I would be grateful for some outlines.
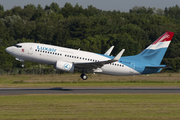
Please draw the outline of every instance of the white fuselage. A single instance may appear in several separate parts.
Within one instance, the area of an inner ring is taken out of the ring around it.
[[[29,61],[46,64],[55,65],[57,61],[62,61],[71,63],[75,64],[75,69],[76,67],[76,63],[82,63],[82,67],[83,65],[83,63],[98,63],[96,62],[111,60],[109,55],[109,57],[108,57],[104,55],[95,53],[78,50],[62,47],[61,47],[50,45],[35,43],[22,43],[18,44],[20,47],[13,46],[6,48],[6,51],[10,54],[17,58],[24,60]],[[88,72],[96,73],[114,75],[136,75],[140,74],[140,73],[134,70],[134,69],[123,64],[118,61],[119,62],[115,62],[108,64],[106,64],[100,67],[95,69],[93,67],[92,69],[87,71]]]

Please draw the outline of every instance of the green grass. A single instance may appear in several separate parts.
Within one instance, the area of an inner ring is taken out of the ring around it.
[[[91,95],[93,94],[82,95],[76,94],[78,95],[27,95],[5,96],[0,96],[0,120],[7,119],[16,119],[20,120],[23,119],[30,120],[28,119],[39,120],[45,120],[52,119],[56,120],[63,119],[83,120],[85,119],[89,120],[93,119],[100,120],[118,119],[139,120],[150,119],[154,120],[165,119],[163,120],[176,119],[180,119],[180,94],[105,94],[101,94]]]
[[[107,120],[112,119],[117,120],[121,119],[134,120],[141,120],[148,119],[157,120],[161,119],[165,120],[174,119],[180,119],[180,94],[93,94],[85,94],[87,95],[79,94],[74,95],[68,94],[70,95],[24,95],[0,96],[0,120],[14,119],[15,120],[52,120],[50,119],[57,120],[61,119],[66,120],[85,120],[83,119],[92,120]],[[146,75],[138,76],[119,76],[97,75],[89,74],[89,79],[86,81],[81,80],[78,74],[72,74],[50,75],[22,75],[0,76],[0,88],[7,87],[180,87],[180,74],[176,73],[172,74],[165,73],[167,74],[155,74],[147,76]]]
[[[180,74],[178,73],[174,73],[168,74],[170,73],[166,73],[162,74],[157,74],[136,76],[119,76],[99,75],[95,75],[91,74],[87,75],[89,76],[88,80],[84,81],[79,78],[80,74],[72,74],[48,75],[16,75],[4,76],[0,76],[0,87],[132,87],[130,86],[137,87],[180,87]]]

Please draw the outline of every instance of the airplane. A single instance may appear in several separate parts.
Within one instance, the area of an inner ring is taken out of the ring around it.
[[[167,31],[154,42],[150,45],[144,50],[140,53],[136,55],[132,56],[128,56],[122,57],[123,53],[124,53],[125,49],[122,49],[115,57],[111,56],[110,56],[112,49],[113,51],[114,46],[113,46],[104,54],[102,54],[96,53],[73,49],[51,45],[38,43],[19,43],[13,46],[8,47],[6,48],[6,52],[7,52],[13,56],[18,60],[24,62],[25,60],[40,63],[46,64],[53,65],[55,69],[72,73],[76,70],[82,72],[81,77],[83,80],[87,80],[88,76],[87,77],[86,73],[94,73],[120,76],[121,75],[140,75],[147,74],[158,73],[164,68],[169,68],[165,65],[160,65],[160,64],[169,45],[173,37],[174,33],[169,31]]]

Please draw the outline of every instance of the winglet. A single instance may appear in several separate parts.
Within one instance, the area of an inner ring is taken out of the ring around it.
[[[126,49],[122,49],[116,57],[114,57],[113,61],[118,61],[121,57],[125,50]]]
[[[114,47],[113,45],[104,55],[108,55],[108,57],[111,53]]]

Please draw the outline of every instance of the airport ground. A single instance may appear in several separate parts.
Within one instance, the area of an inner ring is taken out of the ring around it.
[[[83,120],[85,119],[90,120],[94,119],[101,120],[107,120],[112,119],[117,120],[121,119],[136,120],[145,119],[149,120],[151,119],[156,120],[162,119],[166,120],[173,119],[180,119],[180,93],[161,93],[155,94],[151,93],[145,94],[141,94],[137,93],[133,94],[129,94],[123,93],[119,94],[115,93],[101,94],[96,94],[30,94],[8,95],[0,95],[0,119],[4,120],[9,119],[32,120],[47,120],[51,119],[55,120],[64,119]],[[30,87],[39,88],[54,87],[89,88],[87,87],[96,88],[107,88],[113,88],[118,87],[122,88],[126,87],[131,88],[147,87],[156,88],[162,87],[163,88],[180,88],[180,74],[176,73],[166,73],[164,74],[158,74],[138,76],[118,76],[96,75],[90,74],[88,81],[83,81],[79,78],[79,74],[48,75],[30,75],[0,76],[0,87],[5,89],[10,88],[32,88]]]
[[[0,76],[0,87],[3,88],[11,88],[9,87],[18,88],[24,88],[31,87],[37,88],[42,87],[40,88],[51,87],[180,87],[180,73],[167,73],[155,74],[136,76],[116,76],[93,74],[89,74],[88,76],[88,80],[84,81],[80,78],[80,74],[76,73],[77,74],[59,74],[39,75],[6,75]]]

